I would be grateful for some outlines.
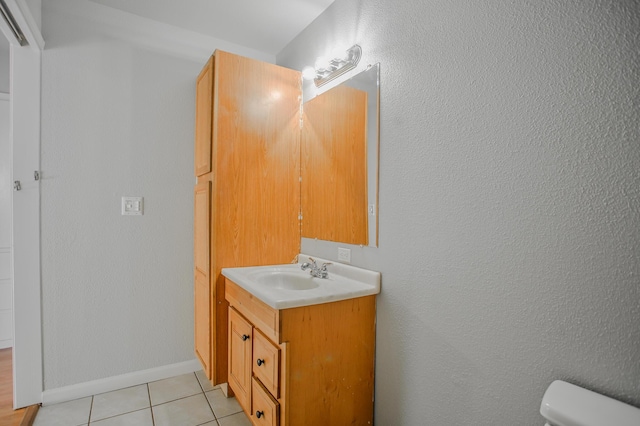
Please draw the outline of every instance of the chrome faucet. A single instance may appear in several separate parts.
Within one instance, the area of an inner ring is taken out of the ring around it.
[[[317,263],[313,258],[309,257],[311,263],[305,262],[301,264],[301,269],[306,270],[310,268],[310,275],[313,277],[321,278],[325,279],[328,278],[328,273],[327,266],[332,263],[323,263],[321,267],[318,267]]]

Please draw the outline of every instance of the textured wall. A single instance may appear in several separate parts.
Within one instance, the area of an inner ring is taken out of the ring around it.
[[[381,425],[530,425],[543,424],[538,411],[542,394],[553,379],[564,379],[640,406],[640,64],[640,3],[633,1],[545,1],[541,2],[475,1],[338,0],[276,57],[279,64],[300,69],[336,45],[362,44],[364,63],[381,63],[380,248],[352,248],[352,264],[382,271],[383,283],[378,306],[376,389],[376,424]],[[303,252],[337,260],[337,244],[303,240]]]
[[[0,47],[0,92],[5,93],[10,93],[10,55],[8,42],[3,38],[0,42],[1,46]]]
[[[141,48],[97,33],[92,22],[82,24],[72,17],[49,11],[43,18],[44,35],[47,43],[42,59],[42,293],[44,372],[46,390],[54,388],[194,359],[193,350],[193,133],[195,94],[194,82],[204,60],[196,62]],[[120,216],[121,196],[144,196],[145,213],[142,217]]]

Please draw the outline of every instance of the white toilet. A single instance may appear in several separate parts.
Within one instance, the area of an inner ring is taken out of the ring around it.
[[[547,421],[546,426],[640,426],[640,409],[616,400],[557,379],[549,387],[545,393],[541,403],[540,412]]]

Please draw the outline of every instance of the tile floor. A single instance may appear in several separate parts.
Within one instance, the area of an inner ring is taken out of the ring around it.
[[[103,426],[251,426],[251,423],[234,398],[226,398],[219,387],[212,387],[201,370],[199,371],[162,380],[67,402],[41,407],[34,422],[34,426],[85,426],[90,425]]]

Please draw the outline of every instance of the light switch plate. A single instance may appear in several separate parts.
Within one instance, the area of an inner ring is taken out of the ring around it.
[[[351,257],[351,250],[346,248],[338,248],[338,261],[348,263],[350,263]]]
[[[143,207],[144,201],[143,197],[122,197],[121,214],[124,215],[143,215],[144,209]]]

